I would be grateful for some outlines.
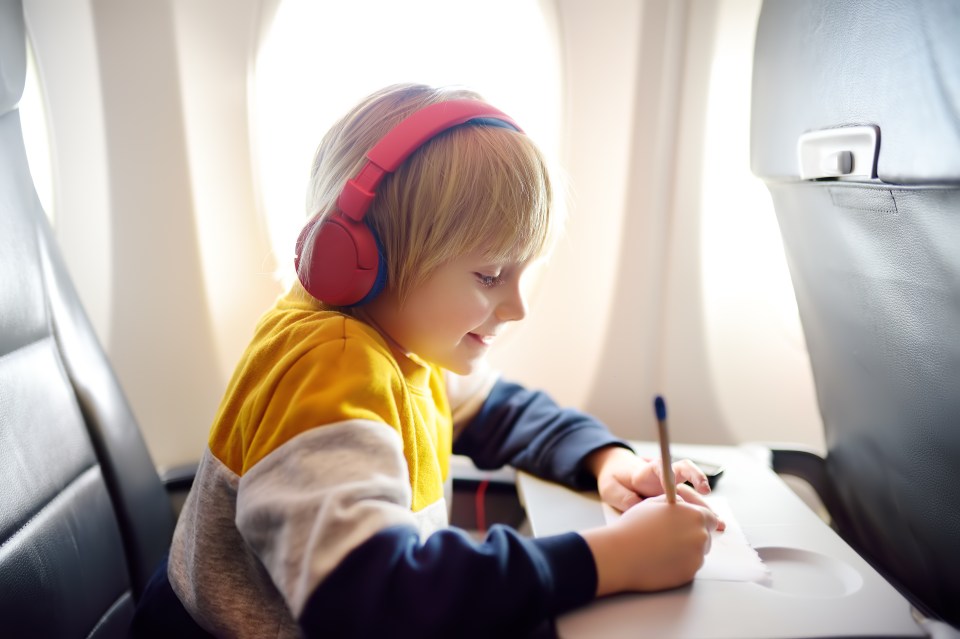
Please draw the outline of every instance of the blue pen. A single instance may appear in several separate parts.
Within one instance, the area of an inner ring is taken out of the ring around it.
[[[654,407],[658,425],[658,435],[660,447],[662,466],[662,479],[667,501],[672,504],[676,503],[676,486],[675,477],[672,468],[672,462],[667,425],[667,415],[665,402],[661,395],[656,395],[654,402]]]

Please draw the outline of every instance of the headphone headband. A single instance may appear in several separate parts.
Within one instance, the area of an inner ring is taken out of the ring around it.
[[[443,131],[472,120],[478,120],[487,125],[504,126],[523,132],[509,116],[484,102],[460,99],[436,103],[415,112],[403,120],[376,143],[366,155],[367,160],[355,177],[347,182],[337,201],[337,209],[355,221],[361,221],[375,196],[375,190],[384,176],[395,171],[405,159],[425,143]]]
[[[368,302],[381,291],[386,282],[386,263],[377,239],[363,220],[375,196],[377,187],[386,175],[394,172],[412,153],[441,132],[468,122],[512,129],[522,133],[522,129],[508,116],[496,108],[477,100],[458,99],[432,104],[409,115],[379,140],[365,155],[366,160],[356,175],[348,180],[337,200],[335,213],[325,216],[320,228],[314,233],[314,246],[310,263],[306,273],[301,269],[300,258],[304,243],[317,219],[312,220],[302,231],[298,240],[295,264],[302,283],[307,291],[317,299],[336,306],[351,306]]]

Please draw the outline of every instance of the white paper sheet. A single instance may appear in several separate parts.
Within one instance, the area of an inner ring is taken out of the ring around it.
[[[722,532],[712,532],[711,549],[705,557],[704,564],[696,574],[694,579],[703,580],[717,580],[768,583],[770,579],[770,571],[757,553],[748,543],[741,528],[727,502],[724,498],[710,495],[704,498],[711,508],[726,524],[726,529]],[[606,504],[602,504],[605,519],[608,524],[620,517],[621,513]]]

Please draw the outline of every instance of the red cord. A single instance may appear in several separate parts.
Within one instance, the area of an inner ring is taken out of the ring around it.
[[[485,479],[479,482],[475,495],[475,507],[476,527],[479,532],[486,534],[485,500],[485,494],[490,481]]]

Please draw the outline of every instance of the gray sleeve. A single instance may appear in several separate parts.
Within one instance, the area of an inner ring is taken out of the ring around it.
[[[288,441],[261,460],[240,479],[238,486],[236,524],[243,538],[264,565],[295,616],[299,616],[308,597],[353,549],[384,528],[401,525],[423,528],[423,523],[411,511],[411,492],[407,467],[399,435],[386,424],[361,420],[352,420],[312,429]],[[421,519],[440,509],[445,524],[445,503],[437,503],[418,514]]]

